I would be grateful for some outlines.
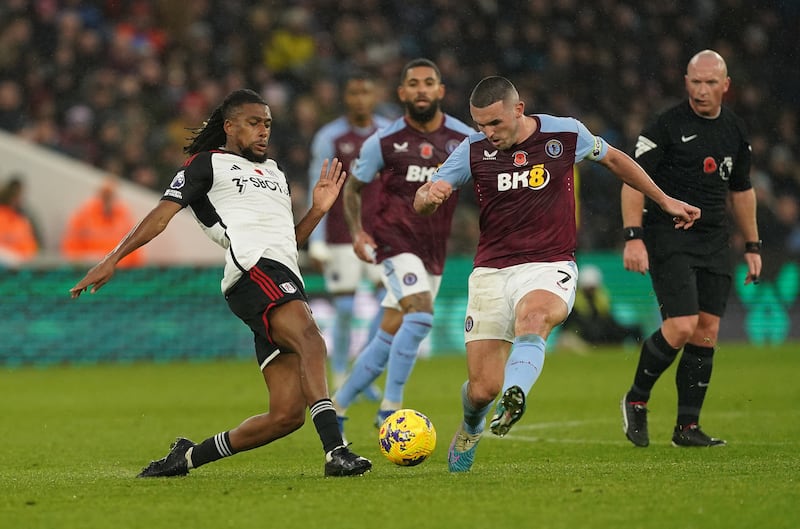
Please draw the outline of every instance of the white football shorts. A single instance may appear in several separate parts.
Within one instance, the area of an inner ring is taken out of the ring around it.
[[[475,268],[470,275],[468,299],[465,323],[465,342],[486,339],[504,340],[510,342],[514,341],[515,308],[522,298],[528,293],[535,290],[546,290],[560,297],[567,305],[569,314],[574,304],[578,273],[576,263],[571,261],[548,263],[525,263],[501,269],[481,267]]]
[[[382,268],[379,264],[368,263],[359,259],[354,252],[352,244],[328,244],[330,255],[329,259],[325,264],[323,273],[327,292],[333,294],[354,293],[357,289],[364,278],[372,284],[377,284],[382,281]]]
[[[410,253],[402,253],[386,259],[382,262],[383,270],[382,280],[387,292],[381,304],[383,307],[401,310],[399,300],[411,295],[423,292],[430,292],[435,301],[441,282],[441,276],[430,274],[419,257]]]

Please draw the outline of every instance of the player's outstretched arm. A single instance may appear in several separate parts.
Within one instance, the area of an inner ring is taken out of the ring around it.
[[[87,273],[83,279],[70,289],[71,298],[77,298],[91,286],[90,292],[95,293],[113,277],[118,262],[133,251],[146,244],[162,232],[177,212],[181,210],[182,206],[174,202],[166,200],[161,200],[121,241],[118,245]]]
[[[675,228],[689,229],[700,217],[701,213],[700,209],[685,202],[676,199],[668,195],[659,187],[655,183],[639,164],[623,152],[609,145],[607,155],[599,161],[621,180],[650,198],[658,204],[661,209],[673,217]]]
[[[320,170],[320,178],[312,190],[312,204],[305,216],[301,219],[295,227],[295,233],[298,246],[303,246],[324,215],[328,212],[335,202],[341,190],[346,178],[346,172],[342,171],[342,162],[335,157],[332,161],[325,159]]]
[[[347,225],[350,232],[354,251],[357,257],[363,261],[371,263],[375,263],[375,252],[377,245],[372,236],[363,229],[362,220],[362,197],[361,193],[368,183],[360,180],[356,177],[352,177],[347,180],[344,188],[343,203],[344,214]]]

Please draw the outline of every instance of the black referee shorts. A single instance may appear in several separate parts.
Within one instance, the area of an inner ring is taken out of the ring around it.
[[[293,300],[300,300],[307,303],[308,299],[300,280],[289,268],[274,260],[262,258],[225,293],[225,297],[232,312],[250,327],[254,335],[255,351],[260,370],[264,368],[280,351],[270,335],[269,310]]]
[[[653,288],[659,302],[662,319],[681,316],[695,315],[701,311],[722,317],[725,311],[732,283],[730,252],[726,246],[715,252],[707,255],[698,255],[687,253],[673,253],[661,256],[650,253],[650,272]]]

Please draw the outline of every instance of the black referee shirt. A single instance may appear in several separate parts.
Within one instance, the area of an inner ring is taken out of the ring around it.
[[[655,120],[643,130],[637,141],[634,156],[637,161],[667,194],[701,208],[701,219],[689,230],[675,230],[673,220],[648,198],[645,203],[644,225],[646,241],[657,237],[659,251],[693,251],[701,254],[718,249],[728,243],[729,234],[726,207],[728,191],[742,191],[752,188],[749,177],[751,157],[750,145],[743,120],[723,106],[720,115],[713,119],[703,118],[694,113],[687,100],[656,116]]]

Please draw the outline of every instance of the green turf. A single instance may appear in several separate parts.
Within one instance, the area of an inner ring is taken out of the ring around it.
[[[629,384],[638,352],[607,350],[584,356],[552,353],[530,399],[527,413],[506,438],[484,437],[471,473],[451,476],[446,469],[446,450],[460,416],[459,389],[465,377],[464,359],[456,356],[419,361],[406,392],[406,404],[428,414],[438,429],[438,446],[430,461],[413,468],[395,467],[381,457],[371,422],[376,405],[364,402],[351,407],[347,433],[355,451],[374,460],[374,470],[363,478],[322,478],[322,453],[310,420],[302,430],[269,446],[203,467],[185,478],[140,480],[133,477],[151,459],[163,456],[176,434],[199,441],[263,410],[267,397],[254,363],[231,362],[0,370],[0,400],[4,414],[0,423],[0,528],[284,528],[563,528],[800,528],[800,383],[800,345],[762,349],[723,344],[716,357],[714,379],[701,422],[708,433],[728,439],[729,447],[708,449],[676,449],[669,444],[675,406],[673,368],[659,381],[650,403],[651,447],[637,450],[623,438],[617,401]]]

